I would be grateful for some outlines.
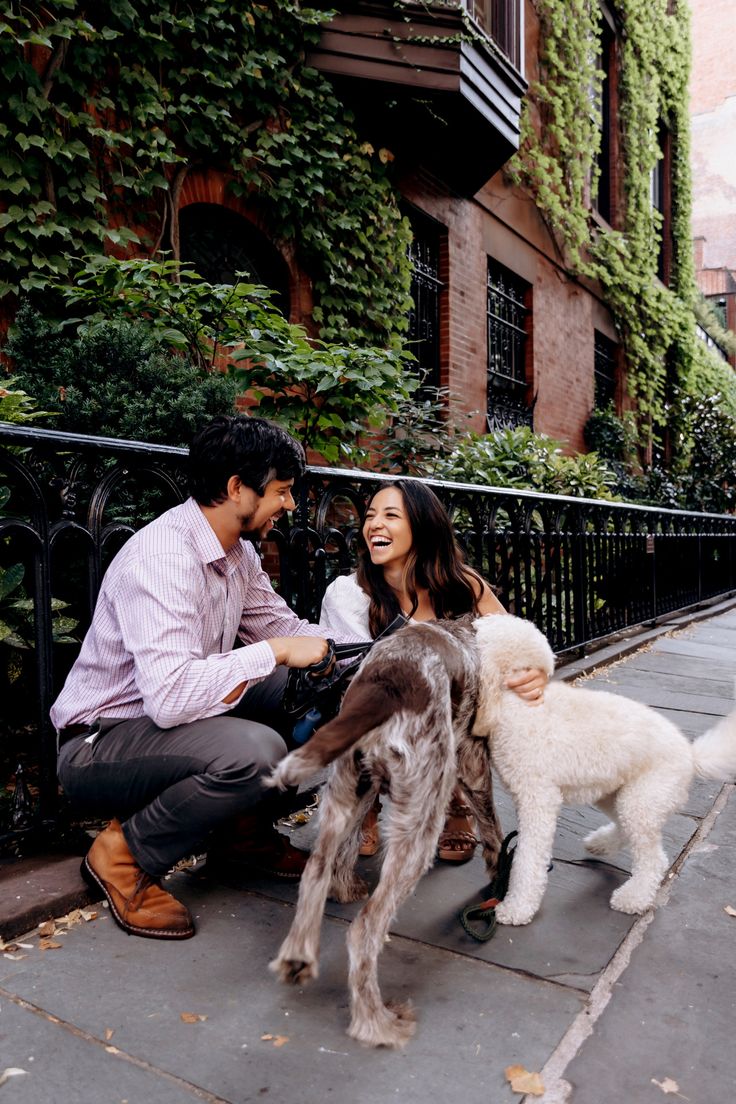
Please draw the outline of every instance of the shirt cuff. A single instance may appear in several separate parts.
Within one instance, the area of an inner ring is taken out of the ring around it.
[[[249,682],[258,678],[264,678],[271,674],[277,665],[275,655],[270,645],[265,641],[261,641],[240,649],[236,649],[235,654],[241,656],[244,678]]]

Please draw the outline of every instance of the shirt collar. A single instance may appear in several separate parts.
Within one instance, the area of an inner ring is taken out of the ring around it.
[[[195,499],[190,497],[184,504],[185,517],[190,526],[189,531],[192,542],[202,562],[211,565],[221,574],[230,575],[245,559],[245,550],[243,541],[239,540],[232,548],[225,552],[216,534]]]

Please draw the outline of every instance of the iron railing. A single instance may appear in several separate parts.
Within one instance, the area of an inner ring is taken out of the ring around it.
[[[52,639],[59,600],[79,623],[74,633],[80,640],[89,623],[105,566],[127,537],[144,521],[183,499],[185,450],[0,424],[0,482],[12,491],[0,518],[0,569],[24,563],[26,600],[33,599],[34,648],[19,653],[0,641],[0,675],[5,681],[0,732],[0,797],[0,847],[35,825],[52,824],[57,814],[56,737],[47,715],[78,648]],[[736,518],[534,493],[429,481],[450,511],[469,562],[494,583],[505,608],[537,623],[560,655],[633,625],[645,623],[736,589]],[[315,619],[327,581],[353,566],[355,542],[367,496],[390,476],[311,467],[299,490],[297,511],[282,522],[262,551],[277,588],[300,615]],[[7,796],[9,779],[16,774],[15,750],[22,754],[38,796],[30,807],[22,775],[12,800]],[[3,596],[0,589],[0,624],[14,595]],[[22,747],[2,747],[20,739]]]

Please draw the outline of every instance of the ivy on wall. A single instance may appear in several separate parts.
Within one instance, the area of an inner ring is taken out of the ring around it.
[[[628,388],[635,404],[642,443],[649,443],[655,427],[665,422],[668,392],[675,384],[688,389],[706,354],[696,337],[693,310],[695,286],[690,233],[691,188],[689,158],[688,83],[690,58],[689,11],[683,0],[616,0],[610,5],[618,26],[618,125],[624,189],[622,224],[612,229],[595,220],[590,206],[598,184],[597,156],[600,148],[600,116],[596,104],[603,76],[598,66],[603,22],[597,0],[532,0],[540,21],[540,70],[525,104],[520,151],[507,168],[511,179],[530,192],[555,241],[563,266],[574,276],[598,279],[614,318],[624,350]],[[657,280],[658,252],[663,219],[651,203],[651,175],[663,153],[659,143],[662,126],[671,134],[671,261],[668,288]]]
[[[305,62],[306,51],[317,39],[326,14],[292,0],[271,4],[242,0],[210,0],[177,4],[167,0],[99,0],[93,7],[70,0],[51,0],[42,7],[0,2],[0,85],[5,108],[0,121],[0,294],[31,292],[63,281],[76,258],[109,250],[179,256],[178,202],[186,176],[196,168],[216,168],[228,175],[232,191],[255,209],[277,239],[289,245],[314,282],[314,317],[324,338],[390,344],[405,327],[410,276],[407,248],[410,236],[388,176],[391,154],[363,144],[328,82]]]

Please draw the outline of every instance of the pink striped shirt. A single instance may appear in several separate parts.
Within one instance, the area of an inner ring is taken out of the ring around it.
[[[251,684],[269,675],[275,667],[275,655],[265,639],[281,636],[324,636],[324,630],[299,618],[275,592],[253,545],[242,540],[226,553],[195,500],[190,499],[167,512],[132,536],[113,560],[104,577],[93,619],[78,657],[50,714],[56,730],[78,723],[88,724],[100,717],[135,718],[146,714],[164,729],[225,713],[238,703],[222,701],[244,680]],[[245,646],[232,650],[237,636]]]

